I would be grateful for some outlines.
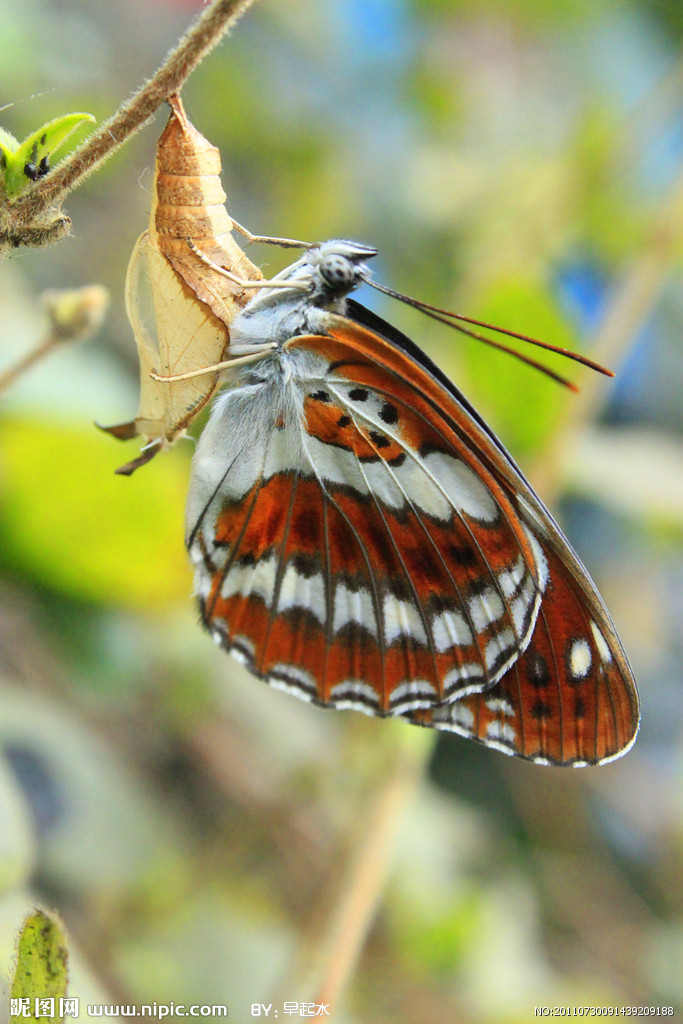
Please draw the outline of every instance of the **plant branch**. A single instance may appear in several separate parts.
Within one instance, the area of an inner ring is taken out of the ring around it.
[[[59,206],[66,196],[128,140],[147,120],[169,96],[179,91],[190,74],[252,4],[253,0],[214,0],[169,53],[158,70],[112,117],[93,133],[50,174],[39,180],[5,210],[6,224],[1,232],[12,245],[40,243],[47,213],[53,225],[59,218]],[[36,232],[35,225],[40,225],[35,238],[29,238],[31,231]]]
[[[46,291],[41,297],[41,302],[48,316],[50,325],[45,337],[31,350],[12,365],[0,373],[0,393],[11,386],[30,369],[45,358],[54,348],[65,342],[86,340],[96,333],[103,321],[109,304],[109,293],[105,287],[95,284],[75,289]]]
[[[281,984],[271,998],[274,1006],[292,997],[292,992],[329,1006],[333,1017],[360,957],[381,901],[387,877],[392,867],[399,833],[424,776],[437,736],[433,730],[408,728],[404,724],[395,722],[373,749],[373,755],[363,771],[367,774],[368,788],[354,828],[342,853],[343,869],[336,863],[331,866],[324,898],[314,910],[307,929],[283,976]],[[374,732],[362,721],[351,726],[349,733],[367,750],[367,738]]]
[[[388,874],[392,866],[399,832],[424,775],[428,760],[433,752],[436,737],[435,733],[411,734],[407,729],[405,735],[396,735],[396,758],[372,799],[356,835],[356,842],[349,858],[348,871],[339,891],[337,904],[330,918],[327,934],[322,936],[320,951],[323,968],[314,1002],[336,1007],[354,971],[380,903]]]
[[[595,338],[592,353],[608,365],[617,367],[628,348],[646,324],[670,277],[683,223],[683,173],[680,173],[652,220],[651,227],[640,251],[623,270],[614,287],[612,295]],[[534,485],[552,505],[561,487],[571,454],[587,424],[594,422],[606,397],[601,381],[594,376],[582,383],[580,394],[570,401],[547,441],[530,474]]]

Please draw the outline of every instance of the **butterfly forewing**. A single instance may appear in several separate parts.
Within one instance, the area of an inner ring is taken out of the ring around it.
[[[386,713],[431,706],[493,685],[529,642],[547,578],[545,559],[536,539],[470,445],[444,423],[414,383],[406,380],[400,352],[395,370],[386,369],[335,338],[313,337],[293,340],[291,348],[308,367],[297,401],[288,407],[277,387],[241,393],[225,406],[224,420],[213,422],[199,445],[213,447],[211,432],[238,439],[241,423],[249,423],[248,461],[236,454],[219,477],[195,482],[192,489],[211,496],[198,514],[190,546],[200,570],[204,620],[224,644],[243,655],[255,672],[281,685],[290,685],[320,703]]]

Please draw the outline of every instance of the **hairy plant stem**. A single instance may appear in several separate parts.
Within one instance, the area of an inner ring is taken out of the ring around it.
[[[50,174],[36,182],[14,202],[0,210],[0,246],[13,248],[19,245],[41,245],[56,240],[68,232],[70,222],[60,212],[60,206],[66,196],[115,152],[137,131],[168,97],[179,91],[191,73],[251,5],[254,0],[214,0],[169,53],[153,77],[141,86],[106,123],[94,132]]]

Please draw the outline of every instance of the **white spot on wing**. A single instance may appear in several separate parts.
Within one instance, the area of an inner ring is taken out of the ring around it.
[[[441,653],[455,646],[468,646],[473,643],[473,635],[463,615],[456,611],[444,611],[433,618],[432,625],[432,632],[436,650]]]
[[[521,523],[528,539],[537,564],[538,580],[537,580],[540,591],[544,592],[548,581],[549,571],[547,560],[542,548],[536,537],[526,523]]]
[[[605,664],[609,664],[612,660],[612,656],[611,651],[602,633],[597,625],[594,621],[591,621],[590,625],[598,652],[602,660]]]
[[[582,678],[586,676],[590,669],[592,661],[592,655],[590,645],[586,639],[573,640],[569,655],[569,663],[571,672],[574,678]]]
[[[513,595],[525,574],[526,567],[522,553],[520,554],[514,565],[511,569],[505,570],[498,574],[498,578],[501,590],[505,598],[509,598]]]
[[[267,676],[267,683],[273,688],[289,694],[310,703],[313,699],[313,694],[303,689],[298,685],[289,682],[284,679]]]
[[[321,574],[314,574],[309,577],[301,574],[297,571],[294,565],[290,563],[287,567],[283,576],[278,601],[278,611],[284,611],[293,607],[299,607],[309,610],[323,624],[326,620],[326,600],[324,579]]]
[[[347,680],[334,686],[330,692],[330,697],[339,709],[351,709],[368,711],[368,706],[379,707],[379,700],[376,690],[370,685],[358,680]]]
[[[316,681],[312,675],[299,667],[283,663],[279,663],[271,667],[268,677],[268,683],[275,688],[285,691],[307,701],[311,701],[317,694],[317,686]]]
[[[460,726],[462,729],[471,734],[474,730],[475,722],[474,712],[470,708],[459,701],[446,705],[441,705],[434,710],[432,718],[435,724],[443,723],[453,726]]]
[[[538,591],[531,576],[529,575],[519,596],[512,601],[509,607],[511,612],[516,632],[520,638],[524,636],[529,624],[530,619],[529,612],[533,607]]]
[[[447,693],[451,690],[457,688],[460,690],[459,696],[463,696],[468,692],[476,692],[486,680],[484,674],[481,664],[477,662],[470,662],[456,667],[446,674],[443,680],[444,688]],[[461,685],[467,680],[476,680],[475,684],[468,688]]]
[[[507,717],[514,717],[514,709],[508,700],[504,698],[491,698],[485,701],[486,708],[495,713],[501,713]]]
[[[366,490],[369,489],[380,503],[388,508],[401,509],[406,505],[406,490],[413,497],[411,486],[420,485],[420,481],[416,480],[412,483],[406,479],[405,467],[393,467],[389,469],[383,461],[365,463],[363,469],[367,481]],[[419,505],[421,503],[423,495],[420,488],[415,496]]]
[[[438,482],[450,505],[463,514],[484,522],[493,522],[498,519],[499,511],[497,504],[488,489],[471,469],[462,461],[442,452],[430,452],[423,461],[425,466]],[[441,513],[440,518],[450,518],[451,509]]]
[[[233,565],[224,580],[221,589],[221,596],[226,599],[239,594],[245,598],[251,595],[262,598],[267,605],[272,601],[278,564],[275,554],[261,559],[256,564],[240,565]]]
[[[508,722],[502,722],[498,720],[494,720],[487,725],[486,732],[487,739],[494,740],[509,744],[514,744],[516,739],[516,733],[513,727]]]
[[[387,594],[384,598],[383,612],[386,644],[390,644],[401,635],[408,636],[423,644],[428,643],[421,617],[415,605],[406,601],[402,601],[393,595]]]
[[[392,692],[390,699],[390,706],[395,707],[399,706],[402,713],[412,708],[430,706],[438,697],[437,689],[426,680],[415,680],[399,684]]]
[[[491,668],[500,662],[500,655],[511,655],[517,651],[517,644],[516,639],[511,629],[507,628],[494,635],[487,643],[485,648],[484,655],[485,661],[487,668]]]
[[[209,596],[212,586],[212,578],[204,566],[203,562],[199,562],[195,573],[194,582],[194,586],[195,596],[202,600],[206,600]]]
[[[334,591],[334,609],[333,632],[337,633],[349,623],[357,623],[370,631],[373,635],[377,637],[377,624],[375,610],[370,592],[364,589],[352,590],[343,583],[338,583]]]
[[[474,595],[469,601],[469,609],[473,625],[476,631],[480,633],[503,616],[504,612],[504,606],[500,595],[491,587],[487,587],[479,594]]]
[[[336,485],[351,486],[362,495],[368,495],[368,486],[363,475],[360,470],[356,455],[352,452],[344,449],[331,446],[309,434],[303,439],[307,455],[314,468],[316,475],[323,479],[326,485]],[[396,507],[404,502],[402,498],[395,495],[393,500],[387,500],[387,504]]]
[[[232,643],[236,646],[232,648],[231,652],[236,659],[244,664],[249,657],[253,660],[255,653],[255,646],[251,639],[241,634],[234,636]]]

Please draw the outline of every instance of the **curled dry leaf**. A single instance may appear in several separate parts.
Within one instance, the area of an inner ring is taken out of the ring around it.
[[[165,377],[219,364],[228,349],[230,322],[249,299],[249,294],[210,266],[190,246],[190,242],[213,263],[246,280],[261,279],[261,272],[249,261],[232,236],[232,222],[225,206],[226,197],[220,181],[220,153],[189,122],[179,97],[170,98],[171,115],[158,143],[150,224],[137,241],[129,264],[126,283],[126,306],[139,354],[141,395],[138,413],[133,422],[102,428],[121,440],[141,435],[145,442],[142,455],[116,471],[127,475],[178,440],[210,400],[220,384],[218,372],[175,382],[154,381],[149,375],[152,370]]]

